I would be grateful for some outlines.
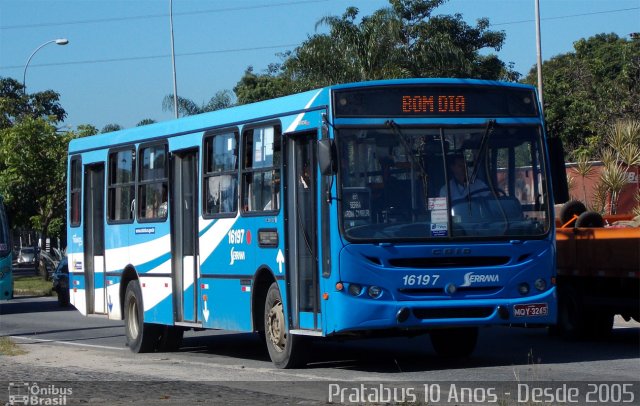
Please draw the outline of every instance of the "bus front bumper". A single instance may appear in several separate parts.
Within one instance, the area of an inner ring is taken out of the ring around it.
[[[427,330],[431,328],[503,325],[552,325],[556,323],[557,317],[556,288],[552,288],[539,294],[516,298],[466,299],[425,300],[403,301],[388,301],[352,296],[347,292],[336,292],[331,296],[332,304],[341,309],[351,309],[347,312],[334,312],[332,319],[327,325],[328,334],[383,329],[422,329]]]

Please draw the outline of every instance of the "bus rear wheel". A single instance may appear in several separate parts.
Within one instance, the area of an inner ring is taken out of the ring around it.
[[[275,366],[282,369],[293,368],[303,365],[306,360],[306,348],[304,337],[293,335],[289,333],[284,313],[283,304],[277,283],[273,282],[269,289],[265,301],[264,315],[265,329],[265,339],[267,348],[271,359]]]
[[[126,291],[124,305],[124,319],[126,338],[126,343],[132,352],[137,353],[153,352],[157,347],[161,332],[160,328],[161,326],[148,323],[144,323],[144,313],[141,289],[138,280],[133,280],[128,285]]]
[[[467,327],[463,328],[451,328],[434,330],[430,332],[430,336],[433,348],[439,356],[449,358],[462,358],[469,357],[475,349],[477,342],[479,331],[477,327]]]

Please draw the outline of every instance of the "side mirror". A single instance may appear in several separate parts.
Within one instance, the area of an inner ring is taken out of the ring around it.
[[[318,140],[317,145],[318,162],[320,171],[322,175],[333,175],[335,172],[335,145],[332,139],[325,138]]]
[[[567,202],[569,199],[569,195],[567,178],[565,166],[564,153],[562,141],[559,137],[548,138],[548,141],[551,172],[551,181],[553,188],[554,200],[556,204],[561,204]]]

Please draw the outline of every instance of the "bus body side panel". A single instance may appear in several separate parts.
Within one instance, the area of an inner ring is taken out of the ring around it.
[[[169,220],[163,222],[143,223],[136,222],[131,226],[128,253],[122,252],[128,249],[116,249],[112,254],[115,261],[112,268],[114,272],[122,272],[127,264],[122,260],[127,257],[138,275],[142,292],[145,315],[145,322],[164,324],[173,324],[172,288],[171,279],[171,268]],[[118,296],[114,296],[109,302],[113,303]],[[121,261],[118,261],[118,255],[122,255]],[[115,291],[119,293],[119,288]]]
[[[0,196],[0,300],[4,300],[13,298],[13,289],[14,283],[12,269],[12,252],[11,241],[9,231],[9,224],[8,217],[6,214],[2,196]]]
[[[256,255],[257,235],[254,230],[254,223],[261,218],[257,217],[237,217],[211,220],[201,220],[200,243],[200,276],[199,283],[201,291],[198,297],[198,306],[199,316],[205,327],[243,331],[251,331],[250,305],[251,293],[251,282],[256,269]]]
[[[10,249],[8,256],[0,257],[0,300],[12,299],[13,295],[13,285],[12,262],[12,256]]]

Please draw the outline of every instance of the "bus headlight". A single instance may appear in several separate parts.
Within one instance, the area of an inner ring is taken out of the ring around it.
[[[524,282],[520,284],[519,283],[518,290],[521,295],[526,295],[529,293],[530,289],[530,287],[528,283]]]
[[[540,278],[536,280],[534,284],[535,288],[539,291],[543,291],[546,289],[547,285],[545,280],[541,278]]]
[[[368,293],[371,298],[377,298],[382,294],[382,290],[380,287],[376,286],[372,286],[368,288]]]
[[[355,296],[359,296],[362,292],[362,286],[357,284],[350,284],[348,290],[351,295]]]

